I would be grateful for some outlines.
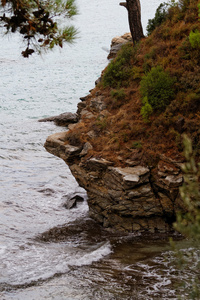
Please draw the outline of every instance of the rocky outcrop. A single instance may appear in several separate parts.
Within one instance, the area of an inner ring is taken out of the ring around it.
[[[76,123],[78,120],[78,115],[74,113],[66,112],[67,113],[63,113],[57,116],[55,116],[44,118],[39,120],[39,122],[54,122],[56,125],[61,126],[67,126],[72,123]]]
[[[161,159],[157,167],[153,170],[141,165],[130,167],[115,167],[112,162],[107,160],[93,157],[82,161],[82,158],[87,152],[83,153],[83,149],[93,147],[86,145],[76,147],[72,145],[66,144],[66,133],[62,133],[54,134],[47,138],[45,145],[46,150],[61,158],[68,164],[73,175],[81,186],[86,189],[88,196],[88,201],[90,216],[106,228],[111,228],[120,231],[133,232],[137,231],[142,232],[169,232],[175,215],[176,210],[181,208],[178,187],[182,184],[183,178],[180,172],[180,166]]]
[[[127,33],[121,36],[114,37],[111,42],[110,53],[109,51],[108,59],[114,58],[119,50],[120,50],[123,45],[127,43],[132,41],[131,33]]]
[[[118,231],[133,232],[148,232],[152,233],[157,232],[165,233],[171,231],[177,210],[184,209],[179,193],[179,187],[182,185],[183,179],[180,162],[172,160],[172,159],[161,154],[157,166],[149,167],[141,163],[141,152],[137,149],[131,150],[132,156],[127,158],[117,157],[118,162],[107,160],[99,156],[92,153],[93,147],[92,143],[98,136],[98,129],[96,124],[103,127],[106,119],[110,114],[107,107],[105,96],[95,91],[87,96],[80,99],[81,101],[78,105],[77,113],[72,123],[68,125],[69,131],[54,134],[48,137],[45,144],[46,150],[55,155],[63,159],[68,165],[73,175],[81,186],[87,191],[90,216],[107,229],[113,229]],[[124,37],[116,38],[112,41],[113,49],[116,49],[115,45],[122,45],[129,39],[127,35],[127,39]],[[79,140],[80,128],[84,129],[84,138]],[[69,203],[69,208],[75,204],[74,200]],[[88,127],[87,124],[94,124]],[[89,129],[85,132],[85,127]]]

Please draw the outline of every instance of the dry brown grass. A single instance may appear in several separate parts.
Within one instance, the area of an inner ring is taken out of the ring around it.
[[[68,133],[70,139],[76,144],[76,137],[82,143],[88,141],[92,144],[93,148],[85,158],[86,159],[90,156],[103,157],[114,162],[116,165],[126,165],[126,159],[138,159],[142,163],[152,166],[159,160],[160,153],[175,159],[180,160],[182,156],[182,132],[187,133],[192,139],[196,148],[197,153],[200,158],[200,119],[199,115],[200,107],[200,52],[192,50],[188,41],[188,36],[191,30],[200,29],[200,23],[198,19],[197,0],[192,0],[186,12],[181,12],[177,9],[170,12],[170,18],[153,32],[151,36],[142,40],[135,55],[136,59],[132,60],[133,68],[133,75],[128,86],[124,88],[125,96],[117,100],[111,96],[111,88],[105,88],[98,86],[93,90],[88,98],[88,103],[97,93],[103,95],[106,103],[109,114],[105,117],[101,117],[97,114],[93,119],[83,119],[81,123],[77,125],[73,131]],[[148,123],[144,122],[140,113],[141,107],[140,84],[140,80],[143,75],[153,67],[160,65],[172,75],[176,77],[175,92],[175,98],[167,108],[165,112],[152,114]],[[184,118],[184,125],[177,132],[177,125],[180,118]],[[87,135],[88,131],[92,131],[96,134],[93,138]]]

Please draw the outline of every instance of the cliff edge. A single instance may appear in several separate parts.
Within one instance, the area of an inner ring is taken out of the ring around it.
[[[198,14],[198,0],[186,2],[170,6],[164,20],[158,22],[150,35],[135,45],[130,42],[120,38],[114,39],[114,51],[117,47],[115,41],[121,41],[123,45],[119,47],[116,57],[112,59],[96,83],[96,87],[85,97],[81,98],[75,117],[75,123],[68,126],[68,131],[55,134],[47,138],[45,148],[51,153],[63,159],[69,166],[72,173],[79,183],[88,192],[88,203],[91,216],[106,228],[129,232],[169,232],[176,217],[177,211],[184,209],[179,193],[179,188],[183,182],[183,175],[181,171],[181,166],[184,161],[182,137],[185,133],[192,141],[197,161],[200,160],[200,48],[199,42],[200,30],[200,24]]]

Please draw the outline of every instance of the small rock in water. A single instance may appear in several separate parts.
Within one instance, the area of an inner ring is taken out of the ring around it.
[[[69,198],[69,196],[63,196],[63,198],[67,198],[67,200],[64,204],[64,207],[67,209],[71,209],[77,206],[77,203],[85,201],[84,200],[84,198],[79,195],[75,195],[75,196]]]
[[[78,121],[78,115],[76,113],[66,112],[64,113],[63,113],[57,116],[54,116],[38,120],[40,122],[54,122],[56,125],[61,126],[67,126],[72,123],[77,123]]]

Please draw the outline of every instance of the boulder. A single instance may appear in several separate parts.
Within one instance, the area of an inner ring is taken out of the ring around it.
[[[84,201],[84,198],[83,197],[79,195],[75,195],[71,196],[65,195],[67,196],[63,196],[62,199],[65,201],[64,206],[67,209],[71,209],[77,207],[77,204]]]
[[[69,124],[78,122],[78,115],[75,113],[66,112],[56,116],[48,117],[43,119],[37,120],[40,122],[54,122],[56,125],[61,126],[68,126]]]
[[[127,33],[122,36],[118,36],[113,38],[111,42],[110,53],[109,51],[108,59],[114,58],[119,50],[120,50],[123,45],[133,40],[132,39],[132,38],[130,33]]]
[[[70,145],[65,142],[67,141],[66,134],[67,136],[66,132],[59,132],[61,133],[56,133],[48,137],[44,145],[45,149],[49,152],[61,158],[66,162],[74,161],[72,160],[74,159],[79,156],[79,155],[82,150],[82,146],[80,145],[79,147],[77,146]]]
[[[104,110],[105,108],[106,110],[106,105],[104,101],[104,97],[103,96],[99,96],[94,98],[90,101],[90,108],[96,112],[100,112]]]
[[[82,152],[81,150],[80,156],[84,156],[87,155],[89,150],[93,149],[92,145],[88,142],[86,142],[83,147]]]

